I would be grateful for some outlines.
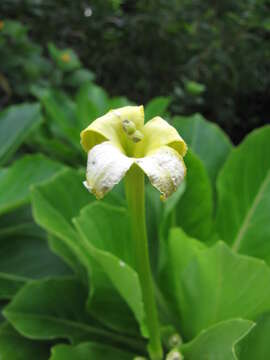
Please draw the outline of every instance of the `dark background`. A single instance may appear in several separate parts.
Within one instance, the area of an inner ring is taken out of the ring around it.
[[[171,113],[189,114],[200,111],[207,119],[219,123],[237,144],[253,128],[269,123],[270,107],[269,101],[270,95],[270,2],[262,0],[169,0],[145,1],[121,0],[108,1],[102,0],[85,1],[57,0],[1,0],[0,5],[1,18],[19,20],[28,27],[31,42],[40,47],[46,56],[48,52],[47,43],[52,42],[61,48],[70,47],[75,50],[84,66],[94,72],[97,83],[104,87],[111,95],[123,95],[139,103],[144,103],[153,97],[163,95],[172,97]],[[16,102],[32,96],[22,91],[15,94],[12,100]],[[19,72],[15,81],[21,81]],[[9,76],[4,67],[3,74]]]

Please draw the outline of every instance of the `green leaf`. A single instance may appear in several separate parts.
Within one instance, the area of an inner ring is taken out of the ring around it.
[[[215,124],[205,120],[199,113],[191,116],[175,116],[173,119],[173,126],[176,128],[192,150],[201,160],[206,168],[212,183],[213,187],[215,187],[216,179],[219,172],[232,148],[232,143],[224,132]]]
[[[31,104],[26,103],[22,105],[11,106],[0,113],[0,164],[4,164],[15,152],[33,129],[34,128],[40,125],[42,120],[41,116],[40,105],[35,103]]]
[[[55,256],[49,250],[48,246],[43,234],[38,227],[34,224],[30,213],[28,213],[28,208],[24,207],[18,211],[1,217],[0,222],[0,246],[1,250],[0,255],[0,299],[11,299],[21,287],[28,281],[32,279],[36,279],[51,275],[58,275],[69,274],[68,268]]]
[[[72,218],[79,214],[80,209],[95,199],[84,187],[82,183],[83,177],[77,170],[66,169],[44,184],[34,187],[31,193],[31,197],[33,209],[33,215],[35,220],[40,226],[53,235],[65,245],[54,246],[59,249],[66,247],[74,254],[77,261],[73,263],[75,271],[85,278],[85,271],[82,266],[88,261],[85,255],[85,251],[78,239],[78,235],[71,222]],[[66,253],[61,254],[60,252],[58,253],[66,261]]]
[[[48,179],[62,168],[61,164],[51,160],[40,154],[34,155],[27,155],[20,159],[12,163],[12,165],[5,169],[0,169],[0,214],[7,212],[20,206],[27,203],[29,201],[30,193],[30,186],[36,184],[40,183]]]
[[[213,214],[213,203],[211,185],[205,169],[199,158],[190,151],[185,157],[185,163],[187,167],[186,186],[185,192],[177,203],[174,209],[174,225],[181,226],[186,233],[191,236],[204,241],[209,241],[212,235],[213,227],[213,222],[212,218]]]
[[[178,229],[174,229],[171,233],[169,241],[169,258],[168,271],[174,288],[175,300],[178,305],[179,322],[181,327],[182,333],[186,339],[191,339],[199,334],[204,329],[221,321],[233,318],[246,318],[250,320],[256,319],[258,315],[270,309],[270,270],[265,263],[257,259],[239,255],[233,252],[223,243],[219,242],[214,246],[206,250],[199,250],[194,242],[189,242],[188,236],[183,236],[183,233]]]
[[[112,347],[101,344],[93,343],[85,343],[75,346],[63,345],[59,345],[55,346],[52,350],[52,355],[49,360],[87,360],[91,359],[100,360],[108,359],[113,360],[130,360],[134,359],[134,355]]]
[[[217,229],[222,239],[228,243],[232,248],[235,251],[261,258],[270,263],[270,224],[269,220],[270,208],[270,145],[269,141],[270,135],[270,126],[267,126],[254,131],[232,152],[220,174],[218,181],[218,194],[219,196],[217,218]]]
[[[81,64],[75,52],[71,49],[65,49],[61,50],[57,48],[54,44],[50,43],[49,42],[48,47],[48,48],[50,55],[57,65],[62,71],[71,71],[80,68]]]
[[[51,121],[51,128],[53,132],[56,136],[61,137],[70,142],[77,150],[81,150],[79,141],[80,137],[80,132],[79,123],[76,117],[76,107],[74,103],[64,92],[54,90],[48,91],[42,96],[42,103],[45,109],[46,113]]]
[[[150,120],[156,116],[164,116],[166,111],[168,108],[171,102],[171,99],[168,97],[155,97],[155,98],[148,102],[145,108],[145,122],[149,121]]]
[[[165,249],[159,271],[159,285],[162,291],[164,298],[163,300],[168,309],[171,314],[171,323],[173,323],[176,328],[179,328],[179,320],[175,316],[175,314],[179,313],[178,306],[178,299],[176,295],[176,284],[178,275],[182,273],[182,272],[190,261],[194,257],[202,251],[206,249],[206,246],[201,242],[186,235],[184,231],[180,228],[171,231],[170,238],[174,236],[178,238],[178,245],[179,249],[176,255],[179,261],[178,264],[177,269],[175,269],[168,247],[170,244],[168,243],[164,243]]]
[[[72,218],[77,216],[82,208],[94,200],[94,197],[86,190],[82,184],[83,178],[77,171],[66,169],[45,184],[35,187],[32,192],[33,215],[39,225],[49,232],[54,238],[50,237],[50,244],[53,250],[66,261],[83,280],[87,281],[86,268],[90,275],[90,283],[92,282],[91,265],[95,263],[95,259],[91,258],[89,254],[85,249],[85,245],[80,241],[80,237],[72,223]],[[96,317],[103,320],[107,325],[123,329],[127,329],[126,317],[129,320],[131,312],[109,279],[100,270],[96,272],[99,280],[95,282],[99,288],[103,289],[100,296],[97,295],[99,291],[95,290],[96,298],[96,307],[92,299],[91,302],[92,314]],[[114,204],[118,201],[116,196],[108,194],[106,198],[107,202],[111,200]],[[110,299],[110,307],[107,306],[108,298]],[[123,315],[119,318],[119,312]],[[92,293],[94,288],[90,287]],[[102,306],[105,302],[106,306]]]
[[[42,278],[51,275],[59,275],[68,274],[69,272],[66,266],[55,256],[50,252],[47,244],[44,239],[20,235],[10,238],[4,238],[0,240],[1,251],[0,258],[0,299],[11,299],[21,287],[28,281],[32,279]]]
[[[85,304],[87,296],[87,290],[81,283],[74,279],[65,278],[67,279],[48,279],[37,281],[33,281],[27,284],[20,290],[9,304],[3,311],[4,315],[16,330],[26,337],[39,340],[67,339],[73,343],[92,340],[95,341],[101,341],[104,343],[115,343],[119,345],[142,349],[144,347],[144,343],[138,339],[125,337],[119,334],[110,332],[103,328],[85,312]]]
[[[77,94],[76,98],[77,108],[77,117],[80,123],[80,129],[82,130],[97,118],[105,113],[110,109],[109,100],[107,95],[105,91],[100,87],[94,84],[90,83],[82,86]]]
[[[119,208],[103,203],[96,202],[86,207],[81,211],[80,216],[74,219],[74,223],[84,242],[89,253],[93,259],[90,265],[91,269],[92,289],[90,296],[90,309],[94,313],[98,311],[102,314],[102,309],[99,304],[106,302],[106,292],[108,292],[109,280],[121,295],[132,310],[144,333],[144,326],[145,316],[141,290],[138,275],[132,267],[134,259],[131,242],[130,224],[126,208]],[[118,321],[127,321],[129,325],[125,324],[127,330],[132,331],[135,325],[133,319],[122,302],[117,297],[114,306],[117,310]],[[110,305],[110,313],[113,309]],[[113,297],[115,292],[111,291]],[[102,273],[106,273],[106,278]],[[113,316],[115,315],[115,311],[113,311]],[[103,312],[106,311],[104,306]],[[94,263],[97,262],[99,266]]]
[[[95,77],[93,73],[89,70],[85,69],[79,69],[77,70],[76,70],[72,73],[65,79],[65,83],[76,88],[81,86],[85,83],[93,81]]]
[[[8,324],[3,324],[0,328],[0,356],[1,360],[47,360],[50,353],[50,349],[48,344],[44,342],[39,342],[30,340],[23,337],[18,333]]]
[[[205,85],[199,83],[194,81],[193,81],[190,80],[185,83],[185,90],[190,94],[193,96],[198,96],[202,94],[205,90]]]
[[[185,360],[211,359],[226,360],[237,360],[235,349],[235,345],[250,332],[254,325],[254,323],[250,321],[241,319],[232,319],[217,324],[201,332],[195,339],[181,347],[181,352],[183,353]],[[259,359],[256,355],[254,359]]]
[[[3,311],[4,315],[8,320],[22,335],[35,339],[43,339],[41,340],[60,338],[65,338],[71,341],[77,341],[95,334],[95,329],[92,327],[90,319],[84,311],[87,293],[85,288],[75,279],[48,279],[30,282],[21,289]],[[63,301],[63,293],[65,297],[67,301]]]
[[[125,97],[115,97],[108,99],[109,108],[112,109],[118,108],[126,106],[130,106],[134,105],[134,103]]]
[[[256,326],[251,333],[240,342],[237,347],[239,350],[239,360],[254,360],[252,359],[261,360],[265,360],[270,358],[270,344],[269,340],[270,328],[270,313],[267,313],[260,316],[256,321]]]

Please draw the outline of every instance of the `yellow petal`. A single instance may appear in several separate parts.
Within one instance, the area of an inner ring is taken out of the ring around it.
[[[142,129],[144,122],[144,110],[143,106],[127,106],[118,109],[110,110],[108,113],[92,122],[88,127],[81,132],[81,143],[85,151],[88,152],[91,148],[100,143],[106,140],[109,140],[123,152],[125,148],[126,144],[128,140],[123,128],[122,124],[124,120],[128,120],[133,122],[138,130]]]
[[[147,156],[143,158],[135,159],[136,164],[143,170],[148,177],[153,186],[157,188],[161,193],[161,198],[164,200],[168,198],[178,187],[184,178],[186,173],[186,168],[182,158],[177,151],[172,148],[168,146],[163,146],[154,151]]]
[[[102,143],[95,146],[90,150],[88,154],[88,158],[86,178],[87,179],[84,183],[85,187],[99,199],[103,198],[105,194],[113,188],[125,175],[128,170],[134,162],[134,159],[130,158],[126,156],[116,147],[109,141],[106,141]]]
[[[177,130],[160,117],[155,117],[147,123],[144,127],[142,132],[144,136],[143,140],[137,144],[136,148],[136,152],[135,156],[139,157],[147,155],[153,151],[156,150],[162,146],[169,146],[177,151],[179,155],[183,157],[186,153],[187,149],[187,145],[178,133]]]

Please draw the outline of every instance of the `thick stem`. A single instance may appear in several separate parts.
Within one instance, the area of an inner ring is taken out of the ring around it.
[[[144,176],[144,173],[137,166],[133,166],[128,172],[125,179],[127,201],[128,203],[130,213],[133,238],[133,242],[135,261],[136,270],[138,273],[140,280],[146,316],[146,320],[149,331],[149,352],[152,360],[162,360],[163,354],[161,343],[158,317],[156,304],[154,294],[154,288],[149,259],[147,235],[146,229],[145,212]]]

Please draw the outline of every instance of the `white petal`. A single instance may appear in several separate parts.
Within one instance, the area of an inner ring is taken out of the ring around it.
[[[167,146],[163,146],[149,155],[143,158],[135,159],[136,163],[145,173],[148,177],[153,186],[157,188],[161,193],[161,198],[165,200],[167,198],[175,191],[185,177],[186,169],[185,165],[182,158],[177,151],[172,148]]]
[[[86,178],[87,179],[84,183],[85,187],[91,192],[99,199],[103,197],[109,191],[125,176],[125,174],[134,162],[134,159],[130,158],[126,156],[116,147],[107,141],[93,147],[88,154],[88,158]]]

